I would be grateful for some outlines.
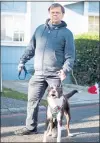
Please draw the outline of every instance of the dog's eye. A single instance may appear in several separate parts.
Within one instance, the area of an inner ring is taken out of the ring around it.
[[[50,89],[53,89],[53,87],[50,87]]]

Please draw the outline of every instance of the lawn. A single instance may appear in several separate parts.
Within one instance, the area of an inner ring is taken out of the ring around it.
[[[1,96],[9,98],[11,98],[19,100],[27,101],[27,94],[21,93],[17,91],[11,90],[13,89],[3,88],[3,92],[2,92]],[[43,99],[42,99],[40,103],[40,105],[47,106],[47,101]]]

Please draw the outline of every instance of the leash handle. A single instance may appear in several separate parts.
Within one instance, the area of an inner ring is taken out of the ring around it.
[[[18,76],[19,79],[21,80],[25,80],[27,74],[27,70],[25,66],[24,65],[21,71],[19,71]],[[20,76],[23,69],[24,71],[24,78],[20,78]]]

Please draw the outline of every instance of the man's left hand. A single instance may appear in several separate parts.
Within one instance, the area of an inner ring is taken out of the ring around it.
[[[66,77],[66,76],[63,70],[60,70],[58,73],[59,76],[62,82]]]

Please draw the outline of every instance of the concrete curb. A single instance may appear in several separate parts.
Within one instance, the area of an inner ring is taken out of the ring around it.
[[[88,87],[89,86],[83,86],[72,84],[67,84],[62,86],[65,88],[67,87],[68,88],[76,89],[80,90],[87,91]]]

